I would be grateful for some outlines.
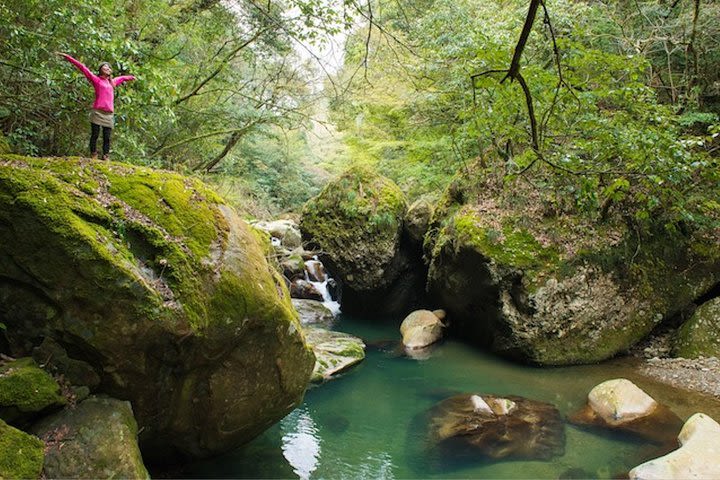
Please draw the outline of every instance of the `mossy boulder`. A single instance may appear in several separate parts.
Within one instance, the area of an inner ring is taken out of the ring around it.
[[[61,391],[59,384],[50,374],[39,367],[32,358],[22,358],[0,364],[0,418],[12,422],[19,418],[27,418],[37,413],[64,406],[67,402]]]
[[[44,450],[44,443],[36,437],[14,428],[0,420],[0,479],[36,479],[40,478],[43,466]]]
[[[172,453],[201,457],[227,450],[248,441],[288,413],[302,398],[315,360],[305,343],[284,281],[265,259],[266,247],[253,232],[216,194],[197,180],[172,173],[115,163],[73,158],[32,158],[0,155],[0,321],[5,325],[13,352],[27,352],[49,336],[76,359],[89,363],[101,376],[102,392],[132,402],[141,430],[140,441],[146,456],[163,458]]]
[[[677,332],[675,344],[673,352],[675,356],[687,358],[709,357],[713,356],[720,357],[720,297],[711,300],[700,306],[694,313],[691,318],[684,323]]]
[[[720,279],[720,257],[705,254],[693,238],[650,227],[640,236],[620,219],[601,222],[570,214],[559,215],[545,209],[546,201],[533,189],[513,184],[512,188],[496,185],[480,176],[476,178],[460,178],[451,184],[438,207],[425,243],[426,256],[430,261],[428,287],[436,299],[449,313],[454,331],[503,355],[531,363],[549,365],[591,363],[607,359],[627,349],[644,337],[662,320],[682,312]]]
[[[365,359],[365,344],[360,338],[341,332],[333,331],[317,327],[307,327],[305,331],[308,344],[312,347],[316,357],[316,361],[312,376],[312,382],[322,382],[348,369]]]
[[[90,397],[75,407],[64,410],[44,419],[32,428],[32,432],[43,440],[46,446],[44,465],[44,473],[49,478],[150,478],[145,468],[137,441],[138,428],[129,402],[108,398]]]
[[[341,302],[344,311],[349,313],[372,310],[377,314],[401,312],[423,292],[424,274],[417,261],[403,243],[403,221],[406,210],[405,196],[396,184],[367,167],[355,166],[327,185],[322,192],[305,205],[300,225],[304,238],[321,252],[320,259],[342,286]]]

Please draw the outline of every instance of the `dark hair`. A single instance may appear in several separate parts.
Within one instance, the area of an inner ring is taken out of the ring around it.
[[[111,66],[109,62],[103,62],[99,65],[98,70],[98,76],[99,74],[100,76],[102,67],[106,65],[111,68]]]

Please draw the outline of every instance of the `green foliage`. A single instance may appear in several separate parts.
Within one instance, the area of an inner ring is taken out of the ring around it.
[[[299,156],[280,153],[288,147],[281,132],[299,128],[306,122],[311,94],[306,83],[311,70],[297,58],[291,45],[297,40],[311,44],[327,31],[336,31],[343,23],[342,12],[324,7],[322,2],[299,0],[284,2],[212,2],[157,0],[119,2],[108,0],[10,0],[0,3],[0,117],[0,129],[15,152],[36,156],[86,154],[89,129],[87,115],[94,91],[83,76],[53,51],[67,52],[95,71],[100,61],[110,61],[115,75],[132,74],[138,78],[115,89],[116,127],[113,134],[113,158],[149,166],[180,170],[221,171],[232,176],[259,166],[268,174],[253,177],[250,186],[275,209],[295,207],[314,193],[298,194],[309,181],[306,177],[294,191],[288,191],[278,177],[292,170],[291,183],[300,175]],[[292,147],[301,152],[305,139],[289,133],[300,146]],[[226,169],[224,163],[232,163],[234,168]]]
[[[656,221],[670,229],[717,228],[720,218],[704,200],[712,197],[718,177],[715,139],[707,128],[717,120],[714,113],[700,110],[702,103],[695,103],[679,115],[675,106],[664,103],[665,95],[650,74],[657,68],[656,59],[629,48],[629,39],[650,35],[649,26],[633,23],[639,30],[625,33],[623,27],[640,20],[634,15],[626,21],[618,13],[635,7],[563,0],[548,2],[552,31],[539,15],[523,55],[522,73],[529,86],[538,124],[541,158],[531,148],[526,100],[517,82],[500,82],[505,73],[490,73],[477,77],[471,86],[470,75],[508,67],[527,8],[527,1],[435,0],[429,9],[416,8],[404,2],[384,7],[376,22],[392,29],[392,36],[373,30],[366,50],[367,28],[357,29],[346,47],[346,66],[338,78],[351,81],[358,89],[331,102],[333,117],[345,132],[351,155],[361,162],[377,165],[379,171],[393,179],[412,197],[446,187],[457,170],[465,170],[479,158],[486,168],[480,175],[498,175],[510,192],[518,182],[527,180],[541,192],[539,196],[557,214],[574,212],[596,222],[616,215],[644,230]],[[367,57],[370,61],[364,75],[355,74],[356,65]],[[658,2],[639,2],[642,11]],[[552,33],[556,41],[559,57],[554,56]],[[708,42],[704,32],[696,41]],[[673,23],[679,29],[687,19]]]

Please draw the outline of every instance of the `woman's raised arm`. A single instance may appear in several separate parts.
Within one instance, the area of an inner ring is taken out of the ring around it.
[[[82,63],[69,55],[61,52],[55,52],[59,55],[64,58],[75,66],[79,70],[80,70],[83,74],[89,81],[93,82],[96,76]]]

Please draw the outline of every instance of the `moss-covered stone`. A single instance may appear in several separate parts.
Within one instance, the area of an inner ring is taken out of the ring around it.
[[[720,357],[720,298],[716,298],[701,305],[694,313],[691,318],[684,323],[678,331],[673,352],[677,356],[687,358],[709,357],[713,356]]]
[[[129,402],[109,398],[89,397],[74,408],[64,410],[44,419],[33,427],[32,431],[45,442],[46,448],[44,463],[44,473],[49,478],[119,478],[148,479],[149,475],[144,465],[137,441],[138,428]]]
[[[365,359],[365,345],[360,338],[345,333],[314,327],[307,327],[305,331],[308,343],[312,347],[316,357],[316,361],[312,376],[312,382],[321,382],[329,379],[333,376],[348,369]]]
[[[397,252],[406,207],[403,193],[393,182],[364,167],[357,166],[350,169],[337,179],[326,186],[321,193],[306,204],[303,211],[301,226],[303,233],[331,259],[333,271],[339,275],[344,284],[357,290],[372,290],[387,286],[394,278],[386,274]]]
[[[6,420],[11,421],[15,415],[16,410],[24,413],[39,412],[52,407],[60,407],[66,404],[66,399],[62,396],[59,385],[51,375],[39,367],[32,358],[22,358],[0,365],[0,416]]]
[[[172,173],[116,163],[73,158],[34,158],[0,155],[0,278],[0,321],[4,323],[14,351],[29,351],[41,337],[52,337],[78,360],[88,362],[101,375],[104,392],[132,402],[142,431],[141,442],[149,455],[165,455],[171,450],[194,456],[212,455],[249,440],[293,408],[301,399],[315,361],[304,341],[283,280],[267,262],[264,247],[253,232],[219,197],[197,180]]]
[[[394,183],[366,167],[356,166],[328,184],[318,196],[310,200],[304,207],[301,223],[301,229],[305,238],[322,252],[320,258],[332,274],[342,285],[342,299],[343,311],[354,312],[371,310],[376,314],[405,312],[409,306],[417,303],[417,297],[423,294],[425,272],[415,252],[411,252],[403,237],[403,220],[406,210],[404,195]]]
[[[556,215],[543,207],[547,203],[536,190],[519,184],[496,186],[484,172],[475,171],[469,178],[457,177],[439,203],[425,242],[425,252],[430,263],[428,287],[449,313],[456,331],[500,353],[532,363],[558,365],[595,362],[609,358],[625,350],[644,337],[662,320],[680,312],[720,280],[720,256],[717,252],[710,256],[698,253],[696,238],[659,229],[642,232],[642,236],[619,221],[598,223],[578,215]]]
[[[4,421],[0,420],[0,479],[39,479],[42,471],[44,454],[43,455],[44,444],[40,439],[7,425]]]
[[[1,132],[0,134],[0,154],[6,154],[11,153],[11,149],[9,143],[5,137]]]

